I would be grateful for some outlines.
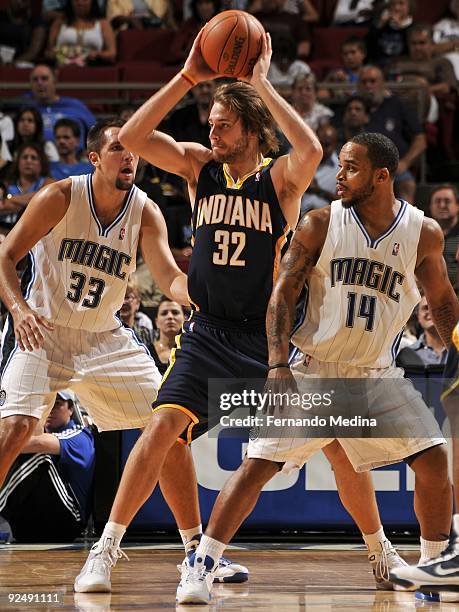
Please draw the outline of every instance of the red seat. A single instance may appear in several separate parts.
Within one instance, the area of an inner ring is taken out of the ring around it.
[[[29,80],[31,69],[29,68],[18,68],[14,66],[4,65],[0,65],[0,82],[3,83],[10,82],[23,84],[23,86],[19,89],[14,88],[0,89],[0,97],[3,98],[8,97],[13,98],[22,96],[25,92],[30,90],[30,84]]]
[[[116,83],[120,80],[118,66],[96,67],[83,67],[68,66],[60,68],[58,82],[59,85],[71,83]],[[102,102],[88,103],[92,110],[99,111],[105,110],[110,104],[109,102],[105,103],[104,99],[112,99],[120,97],[118,89],[93,89],[90,87],[83,89],[76,89],[59,87],[59,91],[62,95],[71,96],[83,100],[91,98],[101,99]]]
[[[118,57],[120,62],[136,60],[143,60],[148,61],[155,60],[161,63],[166,63],[168,59],[168,50],[174,35],[174,31],[159,29],[135,30],[133,29],[120,32],[118,36]]]
[[[357,37],[364,38],[368,31],[368,28],[362,27],[331,27],[325,28],[319,27],[312,30],[312,52],[311,59],[316,60],[333,60],[336,64],[341,64],[341,45],[348,37]]]
[[[425,1],[416,3],[416,7],[414,13],[414,20],[417,22],[427,23],[432,25],[444,17],[447,13],[450,2],[450,0],[437,0],[428,2]]]
[[[120,67],[121,81],[125,83],[130,82],[149,83],[149,87],[145,89],[133,89],[129,91],[129,95],[130,99],[143,98],[147,98],[153,94],[161,85],[171,79],[177,72],[176,68],[162,65],[159,61],[139,62],[121,62]]]

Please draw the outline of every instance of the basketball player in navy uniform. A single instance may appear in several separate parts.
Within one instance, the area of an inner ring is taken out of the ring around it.
[[[459,321],[454,329],[444,373],[445,384],[441,399],[447,416],[450,422],[453,450],[453,475],[456,513],[453,517],[451,535],[449,546],[436,558],[428,563],[405,567],[390,574],[394,582],[408,588],[421,590],[416,595],[419,599],[441,602],[459,602],[459,448],[458,422],[459,414]]]
[[[97,123],[88,134],[89,157],[95,168],[93,175],[76,176],[48,185],[34,196],[21,218],[5,240],[0,251],[0,295],[9,312],[2,339],[0,410],[0,483],[34,431],[39,419],[44,420],[53,406],[57,393],[67,388],[74,389],[100,430],[139,428],[147,424],[161,378],[153,360],[116,316],[123,302],[130,273],[135,270],[137,247],[141,248],[148,267],[163,291],[180,303],[188,303],[186,276],[178,268],[168,246],[166,226],[159,208],[133,184],[138,158],[120,143],[118,135],[123,122],[117,120]],[[15,265],[27,255],[28,267],[19,286]]]
[[[452,330],[459,314],[459,304],[448,278],[443,255],[443,234],[436,222],[423,216],[421,211],[394,197],[393,182],[398,163],[398,152],[392,141],[381,135],[363,133],[345,144],[340,154],[340,169],[337,175],[339,199],[330,206],[307,214],[301,219],[281,266],[268,308],[267,323],[270,369],[267,379],[288,388],[296,385],[288,361],[289,341],[295,321],[295,308],[300,291],[307,281],[309,290],[305,319],[292,336],[292,341],[308,358],[294,367],[296,383],[307,385],[308,377],[374,379],[390,378],[395,392],[376,395],[371,408],[389,417],[399,431],[410,431],[411,438],[302,438],[279,434],[269,437],[269,428],[249,443],[247,457],[217,498],[205,535],[189,563],[189,577],[181,589],[189,594],[185,602],[209,602],[215,563],[239,526],[255,505],[262,487],[286,464],[299,467],[319,449],[329,445],[342,447],[356,471],[365,471],[380,466],[405,460],[416,473],[415,506],[426,556],[434,557],[447,545],[452,499],[443,437],[429,410],[409,381],[402,379],[403,371],[394,367],[396,345],[404,326],[420,297],[416,279],[424,290],[434,322],[446,346],[450,344]],[[361,490],[355,489],[356,502],[365,507]],[[408,568],[400,567],[393,571],[398,575]]]
[[[273,281],[290,228],[295,228],[299,216],[301,196],[309,185],[321,157],[321,146],[315,135],[291,107],[274,89],[266,78],[271,56],[270,40],[266,37],[263,51],[251,77],[251,84],[237,82],[224,86],[216,93],[210,116],[210,149],[196,143],[180,143],[155,129],[162,120],[190,90],[193,84],[218,77],[204,64],[199,47],[199,34],[183,70],[139,109],[120,132],[121,142],[154,165],[187,179],[192,209],[194,248],[190,263],[188,289],[193,309],[192,317],[185,324],[171,355],[170,366],[163,379],[151,421],[130,454],[102,541],[109,537],[113,545],[107,552],[102,545],[91,552],[88,561],[75,582],[75,591],[106,590],[109,586],[110,559],[116,559],[119,554],[118,546],[126,527],[155,487],[164,459],[177,438],[181,433],[188,442],[208,429],[208,378],[265,377],[268,357],[265,328],[265,315]],[[264,157],[268,151],[276,148],[275,121],[293,146],[290,153],[274,161]],[[199,535],[200,525],[188,534]]]

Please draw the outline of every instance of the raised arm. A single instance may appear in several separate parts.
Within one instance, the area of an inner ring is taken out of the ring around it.
[[[282,210],[287,221],[293,229],[296,225],[300,209],[300,198],[307,189],[322,158],[322,147],[316,135],[287,101],[276,91],[267,78],[272,51],[270,35],[266,34],[263,39],[262,52],[250,78],[243,80],[248,80],[256,90],[268,108],[276,122],[288,140],[292,147],[289,153],[278,158],[271,171],[271,175]]]
[[[453,330],[459,318],[459,304],[458,299],[448,278],[446,266],[443,256],[444,242],[443,234],[439,225],[433,219],[425,218],[422,227],[418,250],[418,256],[416,270],[416,276],[425,294],[433,321],[443,342],[446,347],[450,347]]]
[[[187,277],[178,267],[173,257],[168,244],[167,230],[165,222],[159,207],[152,200],[147,200],[142,215],[140,239],[140,246],[144,260],[153,278],[163,293],[179,303],[189,306],[189,299],[187,289]]]
[[[266,324],[269,352],[269,364],[287,364],[289,355],[289,344],[290,336],[295,320],[296,305],[300,294],[320,254],[328,230],[330,211],[328,207],[323,209],[312,211],[302,217],[295,232],[290,246],[281,263],[278,276],[274,286],[268,307]],[[276,377],[282,367],[275,370],[270,371],[270,377]]]
[[[184,69],[140,107],[122,128],[119,134],[120,141],[124,146],[160,168],[178,175],[187,180],[191,187],[195,184],[201,168],[205,163],[211,159],[211,151],[203,146],[196,143],[178,143],[170,136],[156,130],[163,119],[190,90],[193,85],[205,80],[213,79],[218,76],[207,67],[200,52],[199,42],[201,37],[201,32],[196,39],[185,63]]]
[[[40,329],[41,325],[51,331],[52,326],[42,317],[32,311],[23,297],[16,271],[16,265],[38,241],[50,231],[63,217],[69,205],[71,184],[69,178],[46,186],[34,195],[22,216],[2,243],[0,250],[0,297],[13,317],[16,339],[21,350],[39,348],[44,339]]]

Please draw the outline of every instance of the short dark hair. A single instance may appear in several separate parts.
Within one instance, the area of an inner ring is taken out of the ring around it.
[[[93,151],[99,153],[105,142],[105,133],[108,128],[113,127],[122,127],[125,123],[124,121],[118,118],[110,118],[97,121],[89,130],[87,137],[87,148],[88,152]]]
[[[363,106],[367,114],[370,114],[371,108],[371,103],[369,99],[367,97],[359,95],[353,95],[346,99],[346,101],[344,107],[344,111],[345,113],[348,107],[352,102],[356,101],[360,102]]]
[[[76,121],[72,119],[68,118],[62,118],[57,120],[53,129],[55,135],[58,128],[62,127],[66,127],[71,129],[74,137],[80,138],[81,132],[80,124]]]
[[[418,22],[413,25],[408,29],[407,34],[407,39],[409,43],[413,34],[426,32],[428,35],[430,40],[433,41],[433,29],[431,25],[424,23]]]
[[[341,43],[341,51],[343,51],[344,47],[350,45],[356,45],[366,56],[367,52],[367,46],[365,41],[363,38],[355,36],[351,36],[347,38]]]
[[[429,201],[430,203],[435,193],[441,190],[447,189],[452,191],[456,201],[457,202],[459,203],[459,193],[458,189],[454,184],[445,182],[447,183],[445,183],[439,184],[433,187],[430,193]]]
[[[254,88],[245,82],[237,81],[222,85],[216,90],[213,98],[213,102],[221,103],[231,111],[235,112],[239,117],[245,130],[252,132],[258,135],[258,141],[261,152],[265,154],[271,151],[276,152],[279,147],[279,143],[276,133],[276,126],[273,117],[265,104]]]
[[[399,153],[397,148],[392,140],[380,133],[374,132],[364,132],[353,137],[349,142],[361,145],[366,147],[368,157],[373,168],[387,168],[393,180],[399,163]]]

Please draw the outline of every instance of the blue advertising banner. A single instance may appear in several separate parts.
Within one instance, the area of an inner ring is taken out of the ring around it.
[[[265,486],[255,509],[243,525],[244,529],[265,530],[327,528],[341,528],[353,525],[353,521],[341,505],[337,492],[333,472],[323,453],[319,452],[300,470],[295,470],[288,475],[278,474]],[[248,430],[241,430],[241,438],[229,437],[222,435],[210,437],[206,435],[193,442],[192,446],[199,486],[199,494],[203,523],[207,521],[218,493],[228,478],[239,466],[245,453],[248,437]],[[386,527],[415,527],[417,523],[413,508],[414,473],[406,464],[400,463],[375,470],[372,474],[382,520]],[[138,513],[132,525],[133,530],[148,530],[175,529],[175,522],[158,488]],[[424,374],[419,377],[413,376],[412,380],[443,427],[443,434],[448,435],[447,426],[439,400],[441,380],[437,372],[429,379]],[[123,465],[138,435],[136,431],[123,432],[122,443],[122,460]]]

